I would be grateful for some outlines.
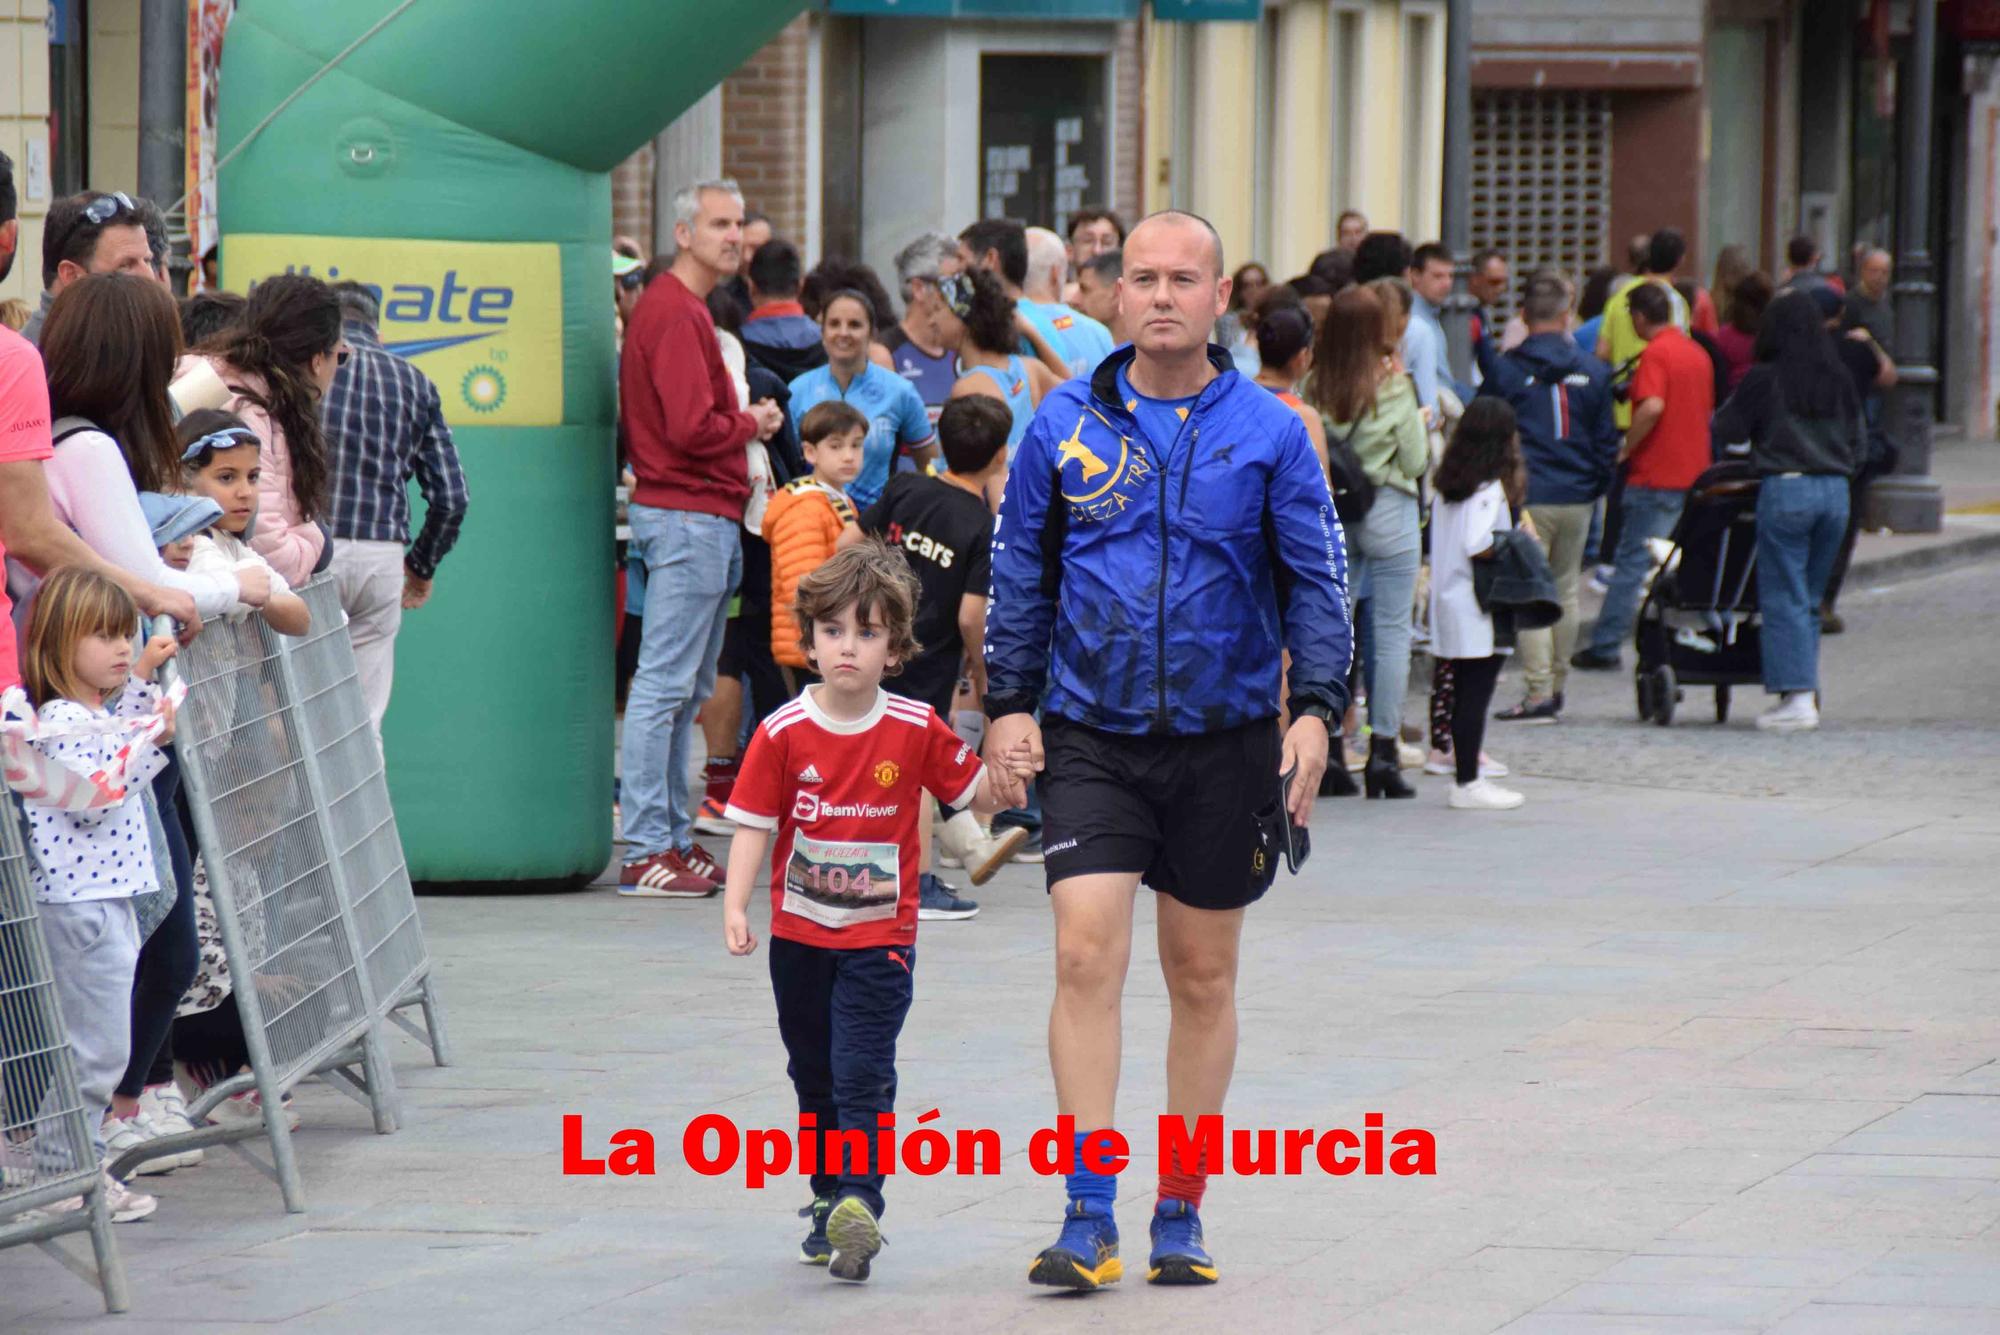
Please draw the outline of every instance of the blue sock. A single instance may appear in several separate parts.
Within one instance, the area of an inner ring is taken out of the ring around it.
[[[1067,1190],[1071,1199],[1086,1202],[1086,1211],[1109,1218],[1114,1214],[1116,1190],[1116,1176],[1093,1172],[1084,1167],[1083,1146],[1092,1135],[1103,1135],[1102,1131],[1094,1132],[1079,1131],[1075,1135],[1076,1171],[1066,1175]]]

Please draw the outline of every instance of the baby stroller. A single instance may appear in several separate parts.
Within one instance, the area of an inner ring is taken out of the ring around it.
[[[1671,538],[1672,550],[1644,596],[1635,627],[1637,707],[1640,719],[1670,726],[1686,685],[1713,685],[1717,723],[1728,721],[1732,686],[1762,683],[1755,559],[1758,479],[1745,460],[1729,460],[1713,465],[1694,482]]]

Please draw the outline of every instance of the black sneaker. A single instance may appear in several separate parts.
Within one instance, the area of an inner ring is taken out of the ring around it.
[[[930,873],[923,873],[920,879],[920,895],[918,916],[920,920],[961,920],[973,918],[979,912],[979,904],[958,896],[952,888]]]
[[[810,1220],[809,1233],[800,1246],[800,1262],[809,1265],[826,1265],[831,1261],[833,1249],[827,1234],[827,1221],[835,1203],[832,1196],[819,1196],[808,1206],[798,1212],[800,1216]]]
[[[1621,666],[1621,656],[1615,652],[1605,654],[1586,648],[1573,654],[1570,663],[1571,668],[1588,671],[1617,671]]]
[[[1560,706],[1556,699],[1553,698],[1532,704],[1525,699],[1514,706],[1496,712],[1493,716],[1495,720],[1517,722],[1529,724],[1553,724],[1560,720]]]

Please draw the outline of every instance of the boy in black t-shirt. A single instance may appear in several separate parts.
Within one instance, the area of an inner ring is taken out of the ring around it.
[[[958,680],[968,674],[976,696],[984,693],[983,637],[994,517],[988,497],[999,495],[1004,485],[1011,414],[997,398],[971,394],[948,402],[938,418],[938,437],[948,471],[935,477],[917,473],[894,474],[882,496],[859,517],[859,534],[878,535],[903,553],[921,586],[914,631],[924,651],[893,680],[889,689],[930,705],[943,718],[950,719]],[[967,810],[948,819],[941,842],[968,869],[973,885],[984,884],[1028,838],[1028,831],[1016,828],[989,836]],[[921,918],[966,918],[978,910],[926,871],[922,878]]]

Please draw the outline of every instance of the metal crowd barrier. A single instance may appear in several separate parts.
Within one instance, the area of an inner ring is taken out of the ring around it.
[[[259,617],[209,623],[170,665],[190,691],[177,719],[176,750],[252,1068],[206,1088],[188,1105],[194,1131],[149,1142],[111,1165],[120,1177],[161,1152],[267,1136],[272,1163],[253,1160],[278,1182],[287,1211],[303,1212],[305,1199],[281,1099],[298,1082],[316,1073],[369,1108],[378,1134],[397,1129],[397,1093],[381,1029],[391,1019],[426,1042],[439,1065],[449,1062],[449,1048],[377,746],[361,695],[346,623],[329,578],[300,590],[313,613],[310,632],[296,640],[271,631]],[[223,1100],[254,1088],[263,1111],[262,1124],[198,1125]],[[414,1004],[424,1011],[422,1030],[401,1013]]]
[[[101,1291],[108,1311],[124,1312],[128,1305],[126,1280],[101,1186],[102,1178],[90,1132],[90,1121],[101,1117],[103,1109],[83,1109],[64,1025],[53,988],[51,966],[39,926],[21,823],[13,798],[0,796],[0,1086],[4,1086],[4,1104],[0,1104],[0,1249],[32,1241]],[[94,1272],[53,1241],[65,1233],[88,1230],[97,1263]],[[52,1210],[47,1207],[82,1196],[85,1209]]]

